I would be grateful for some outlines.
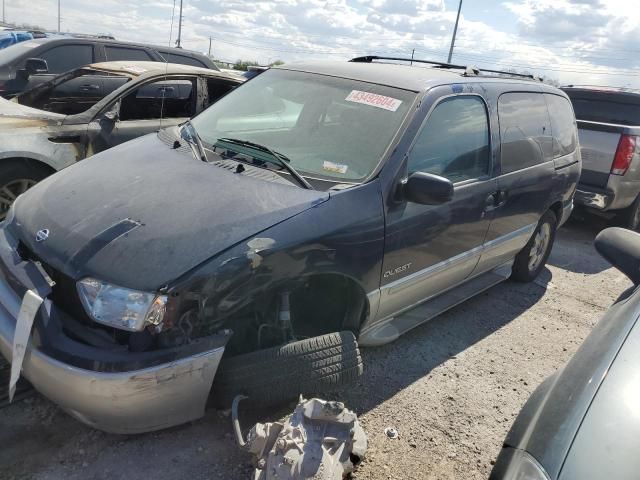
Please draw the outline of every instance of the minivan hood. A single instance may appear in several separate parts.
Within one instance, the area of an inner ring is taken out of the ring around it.
[[[327,193],[240,175],[196,159],[183,140],[181,148],[173,149],[156,134],[150,134],[106,151],[72,166],[48,178],[25,193],[15,204],[15,218],[9,227],[10,232],[18,237],[44,262],[74,279],[90,276],[131,288],[150,291],[160,288],[211,257],[267,228],[329,199]],[[47,228],[49,235],[45,241],[36,241],[37,231]]]

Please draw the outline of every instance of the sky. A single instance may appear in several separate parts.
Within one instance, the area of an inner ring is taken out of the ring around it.
[[[182,47],[207,53],[211,36],[213,57],[224,61],[253,60],[263,64],[275,61],[344,60],[357,56],[370,54],[410,57],[413,51],[416,58],[446,62],[459,0],[183,0]],[[639,0],[463,0],[452,63],[488,68],[511,69],[528,72],[566,84],[623,86],[640,88],[640,8],[632,5]],[[179,0],[130,0],[61,0],[61,30],[82,33],[110,33],[119,39],[166,45],[174,44],[177,36]],[[57,29],[57,0],[4,0],[6,21],[35,24],[50,29]]]

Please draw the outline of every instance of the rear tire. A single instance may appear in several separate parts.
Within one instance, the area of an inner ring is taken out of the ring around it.
[[[530,240],[515,258],[511,276],[513,280],[521,282],[531,282],[538,276],[544,267],[550,254],[555,238],[557,226],[557,218],[553,212],[547,211],[540,220]]]
[[[15,198],[51,174],[51,172],[43,168],[33,164],[26,159],[22,160],[13,160],[0,162],[0,221],[4,219],[9,209]]]
[[[363,373],[363,365],[356,339],[352,332],[332,333],[295,342],[282,346],[257,351],[222,360],[213,383],[212,399],[215,406],[221,408],[229,408],[234,397],[239,394],[249,396],[248,402],[262,406],[271,406],[297,399],[300,394],[306,395],[324,392],[352,383]]]

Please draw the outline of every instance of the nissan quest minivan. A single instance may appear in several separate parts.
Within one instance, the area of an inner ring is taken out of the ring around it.
[[[566,93],[537,81],[450,65],[410,66],[379,57],[361,57],[348,62],[290,65],[269,69],[242,85],[188,122],[131,141],[56,173],[17,198],[0,230],[0,351],[35,387],[81,421],[107,431],[130,433],[164,428],[202,416],[208,399],[227,406],[237,393],[264,404],[350,382],[363,371],[358,347],[384,344],[451,307],[504,280],[531,281],[544,269],[558,227],[568,219],[581,166],[574,114]]]

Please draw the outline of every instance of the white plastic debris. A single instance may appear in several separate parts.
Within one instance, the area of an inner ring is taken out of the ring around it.
[[[253,480],[300,480],[304,479],[327,480],[341,480],[351,473],[364,457],[367,447],[367,437],[359,423],[356,414],[347,408],[342,402],[328,401],[315,398],[308,400],[301,398],[293,413],[282,422],[257,423],[243,440],[237,416],[237,408],[239,401],[246,397],[239,396],[233,402],[232,415],[235,434],[239,445],[254,456],[255,469]]]
[[[13,400],[18,379],[19,379],[33,324],[36,315],[43,301],[43,300],[38,294],[31,290],[27,290],[24,296],[16,323],[13,341],[12,350],[11,368],[9,388],[9,403]]]
[[[386,427],[384,431],[387,437],[391,439],[395,439],[398,438],[399,434],[396,428],[392,427]]]

